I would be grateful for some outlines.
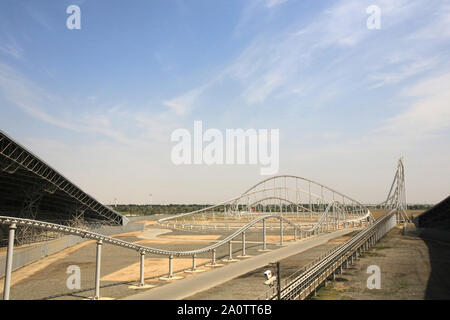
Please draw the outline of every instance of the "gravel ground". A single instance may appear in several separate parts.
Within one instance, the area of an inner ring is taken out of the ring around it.
[[[450,299],[450,278],[447,273],[450,268],[450,242],[437,240],[425,239],[421,237],[415,232],[409,232],[403,236],[400,228],[396,227],[378,242],[376,246],[366,253],[349,269],[345,269],[342,275],[336,277],[336,281],[329,281],[327,287],[322,287],[312,299],[328,299],[337,300],[341,299],[370,300],[399,300]],[[371,265],[376,265],[380,267],[381,275],[381,289],[368,289],[366,284],[368,276],[367,267]]]
[[[48,299],[80,299],[94,296],[95,266],[96,243],[91,242],[61,258],[54,261],[40,271],[31,273],[28,277],[11,287],[11,299],[21,300]],[[102,249],[101,272],[102,277],[127,267],[139,261],[139,254],[131,250],[103,243]],[[125,282],[101,281],[101,297],[121,298],[137,292],[128,288],[133,282]],[[173,250],[190,250],[204,247],[215,242],[191,243],[187,241],[183,244],[175,240],[175,244],[161,243],[148,244],[152,247]],[[251,255],[260,254],[261,242],[261,230],[257,231],[247,231],[246,236],[246,254]],[[78,265],[81,270],[81,289],[69,290],[66,285],[67,279],[70,275],[65,272],[70,265]],[[230,233],[213,231],[195,232],[180,230],[176,230],[164,235],[210,235],[215,234],[220,235],[219,240]],[[147,283],[160,286],[168,283],[158,279],[163,273],[145,279]],[[228,256],[228,244],[217,249],[217,259],[219,260]],[[240,255],[242,249],[240,238],[233,242],[233,252],[234,256]],[[136,236],[125,235],[115,237],[126,241],[135,242],[143,239]],[[16,275],[24,272],[26,266],[13,272],[12,279]],[[277,249],[276,243],[268,243],[268,248]],[[211,258],[210,253],[199,255],[199,258]],[[276,231],[268,230],[268,235],[277,235]],[[146,258],[161,258],[161,256],[147,255]],[[174,258],[174,270],[177,270],[177,259]],[[35,263],[44,263],[49,256]],[[146,260],[146,268],[151,268],[151,264]],[[184,277],[193,275],[182,273]],[[158,228],[158,226],[151,226],[151,228]]]
[[[265,267],[260,268],[241,276],[215,287],[189,297],[185,300],[236,300],[240,299],[245,300],[249,300],[256,299],[270,288],[264,284],[264,270],[271,269],[274,273],[274,268],[270,266]],[[320,256],[338,245],[343,243],[348,240],[355,232],[350,232],[346,236],[334,239],[325,244],[315,247],[298,254],[289,257],[280,261],[280,275],[282,279],[287,277],[299,270],[302,266],[306,266]]]
[[[383,294],[365,289],[365,282],[367,278],[366,269],[369,264],[379,264],[385,275],[382,279],[384,287],[393,299],[410,297],[416,299],[439,297],[447,297],[449,292],[446,274],[449,258],[448,244],[434,243],[420,239],[416,236],[407,236],[395,235],[394,239],[383,246],[384,239],[379,242],[380,249],[375,249],[374,255],[361,258],[353,269],[346,270],[343,276],[326,289],[332,293],[319,292],[317,298],[350,299],[388,298]],[[13,286],[11,290],[11,299],[80,299],[94,296],[95,258],[96,244],[92,242],[53,262],[38,272],[31,273],[29,277]],[[191,299],[255,299],[268,288],[264,283],[263,272],[268,268],[261,268],[189,298]],[[131,250],[104,243],[102,248],[101,277],[123,269],[139,261],[139,254]],[[281,261],[282,278],[288,276],[346,239],[342,238],[314,248]],[[127,287],[133,282],[101,281],[101,297],[121,298],[137,293]],[[246,232],[246,254],[251,255],[258,255],[261,247],[261,230]],[[200,243],[186,241],[183,245],[179,241],[173,244],[163,243],[148,244],[149,246],[174,250],[189,250],[203,247],[215,241]],[[78,265],[81,270],[81,289],[69,290],[66,285],[67,277],[66,270],[69,265]],[[223,231],[197,231],[175,230],[169,235],[219,235],[221,239],[230,233]],[[146,278],[146,283],[162,286],[168,282],[159,280],[159,274]],[[217,260],[228,257],[228,245],[217,248]],[[234,258],[241,253],[241,240],[237,239],[233,243],[233,252]],[[126,235],[116,237],[131,242],[143,240],[135,235]],[[432,278],[433,288],[427,288],[427,281],[430,276],[430,263],[430,258],[433,266]],[[268,230],[267,235],[277,239],[278,230]],[[269,249],[277,249],[277,242],[267,244]],[[198,257],[211,259],[210,252]],[[12,277],[23,272],[22,268],[12,273]],[[177,270],[177,258],[174,258],[174,269]],[[149,255],[145,258],[160,258],[162,257]],[[146,262],[146,269],[151,268],[151,264]],[[293,234],[286,230],[285,236]],[[182,273],[184,277],[193,275]],[[47,257],[37,262],[42,263]],[[444,264],[445,268],[437,267]],[[157,225],[150,228],[159,228]],[[352,283],[351,288],[347,283]],[[368,259],[379,259],[374,261]]]

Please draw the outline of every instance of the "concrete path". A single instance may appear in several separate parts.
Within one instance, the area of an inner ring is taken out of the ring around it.
[[[348,234],[357,229],[344,229],[321,235],[310,239],[289,243],[286,247],[282,247],[238,262],[233,263],[187,278],[180,280],[175,280],[168,284],[134,295],[123,298],[126,300],[180,300],[223,283],[251,271],[264,266],[271,262],[277,261],[325,243],[332,239]],[[264,275],[261,275],[262,280]]]

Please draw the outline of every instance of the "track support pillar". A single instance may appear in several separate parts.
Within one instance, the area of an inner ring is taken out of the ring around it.
[[[168,278],[173,278],[173,255],[170,255],[169,258],[169,271]]]
[[[196,271],[197,270],[196,263],[196,259],[197,257],[195,253],[192,258],[192,271]]]
[[[214,266],[216,265],[216,249],[213,249],[212,252],[212,258],[211,265]]]
[[[94,300],[96,300],[100,299],[100,285],[101,265],[101,256],[102,240],[98,240],[97,242],[96,253],[96,264],[95,283],[95,293]]]
[[[266,219],[263,219],[263,250],[266,250],[267,246],[266,239]]]
[[[15,233],[16,227],[17,229],[16,224],[11,224],[9,227],[8,243],[6,260],[5,273],[4,285],[3,298],[5,300],[9,300],[10,292],[11,277],[12,271],[13,254],[14,246]]]
[[[282,247],[283,243],[283,221],[281,217],[280,219],[280,244]]]
[[[145,254],[144,252],[140,252],[140,280],[138,286],[140,287],[144,286],[144,268]]]

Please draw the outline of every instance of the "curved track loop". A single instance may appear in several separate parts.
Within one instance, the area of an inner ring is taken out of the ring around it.
[[[213,251],[213,261],[215,261],[215,249],[230,242],[241,234],[244,239],[244,234],[249,228],[266,219],[280,219],[280,236],[282,244],[283,226],[282,222],[288,223],[296,232],[300,230],[300,238],[307,237],[328,229],[330,222],[336,231],[341,225],[345,228],[357,221],[362,226],[364,222],[372,227],[364,229],[370,231],[379,224],[374,219],[369,209],[360,203],[332,189],[308,179],[287,175],[282,175],[266,179],[253,186],[240,196],[211,207],[158,220],[158,224],[169,224],[169,220],[200,214],[210,211],[214,214],[213,209],[221,207],[222,213],[239,217],[242,213],[253,219],[228,236],[216,243],[200,249],[185,251],[173,251],[143,246],[89,231],[47,222],[6,216],[0,216],[0,225],[10,225],[10,238],[7,255],[8,259],[5,281],[4,299],[9,299],[9,291],[14,241],[14,230],[16,226],[24,226],[73,235],[98,241],[97,254],[96,292],[95,298],[99,298],[100,260],[100,246],[102,242],[138,251],[141,255],[141,277],[140,284],[144,284],[143,273],[143,255],[147,253],[165,256],[169,256],[169,279],[172,275],[172,256],[193,256],[194,266],[196,254],[205,253],[209,251]],[[396,175],[387,199],[382,205],[394,207],[397,214],[397,223],[402,217],[406,218],[406,193],[403,164],[400,158]],[[314,214],[317,222],[309,228],[300,225],[286,218],[286,216],[297,218],[307,214],[312,218]],[[291,184],[295,182],[295,188],[288,185],[288,179]],[[303,188],[298,184],[306,184],[307,190]],[[295,190],[295,200],[291,195]],[[343,201],[338,201],[335,197],[339,197]],[[264,248],[266,243],[264,230]],[[266,184],[274,184],[268,188]],[[397,188],[393,189],[396,181]],[[279,202],[274,206],[273,201]],[[306,194],[306,199],[301,197]],[[276,209],[274,214],[271,209]]]
[[[158,220],[159,224],[168,224],[170,220],[206,212],[221,206],[230,215],[238,215],[242,213],[242,209],[246,209],[245,214],[252,219],[234,232],[218,242],[203,248],[186,251],[174,251],[155,248],[139,245],[82,229],[41,221],[4,216],[0,216],[0,224],[24,226],[74,235],[93,240],[101,240],[106,243],[131,249],[139,252],[167,256],[185,256],[205,253],[221,246],[241,235],[247,230],[265,219],[277,219],[288,224],[296,231],[300,231],[300,237],[316,234],[320,231],[328,230],[329,225],[335,225],[335,230],[341,223],[344,228],[355,222],[365,222],[369,223],[373,221],[370,211],[362,204],[334,190],[310,180],[300,177],[283,175],[266,179],[249,189],[240,196],[211,207]],[[310,227],[301,226],[287,218],[287,212],[283,212],[283,208],[289,208],[280,204],[287,203],[291,205],[291,211],[294,207],[297,214],[301,212],[317,216],[317,222],[310,224]],[[263,212],[259,212],[253,213],[254,205],[273,200],[280,202],[279,212]],[[299,187],[300,182],[306,182],[308,186],[308,192]],[[291,189],[295,190],[295,201],[288,194]],[[309,202],[305,205],[305,198],[301,199],[301,194],[306,194]],[[295,183],[295,189],[288,185],[288,179]],[[319,192],[313,192],[312,187],[320,188]],[[267,183],[273,183],[273,188],[267,188]],[[335,200],[338,195],[343,202]],[[267,196],[270,191],[275,194]],[[329,199],[324,195],[328,192]],[[282,186],[277,185],[281,180]],[[312,204],[315,197],[316,203]]]
[[[177,219],[190,217],[195,220],[195,216],[201,215],[203,219],[207,215],[221,214],[238,218],[242,216],[253,218],[266,214],[289,215],[293,214],[299,216],[308,214],[311,218],[315,217],[316,221],[313,225],[312,230],[322,227],[324,223],[336,219],[345,224],[360,221],[373,220],[370,210],[359,202],[339,192],[324,185],[308,179],[291,175],[279,175],[264,180],[256,184],[239,196],[209,207],[194,211],[180,214],[158,220],[158,224],[177,224],[172,222]],[[340,214],[337,218],[336,213]]]
[[[301,232],[306,232],[306,236],[311,235],[317,227],[306,230],[301,228],[297,225],[284,217],[277,215],[263,215],[242,226],[241,228],[215,244],[200,249],[185,251],[174,251],[166,250],[139,245],[93,232],[76,228],[61,225],[52,223],[28,219],[4,216],[0,216],[0,224],[9,225],[15,224],[18,226],[25,226],[67,234],[74,235],[93,240],[101,240],[106,243],[138,251],[145,254],[146,253],[168,256],[185,256],[198,254],[207,252],[217,248],[225,244],[239,236],[252,226],[264,219],[272,218],[279,219],[289,224]]]

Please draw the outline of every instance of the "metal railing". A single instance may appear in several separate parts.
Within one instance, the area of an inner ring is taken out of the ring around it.
[[[386,215],[360,232],[349,241],[331,250],[305,267],[301,269],[282,281],[281,286],[281,299],[303,299],[307,297],[322,283],[327,280],[330,275],[334,275],[337,270],[341,270],[343,266],[347,266],[350,263],[360,254],[362,250],[366,250],[373,245],[388,231],[396,224],[395,218],[396,210],[392,210]],[[270,300],[276,299],[277,295],[276,288],[271,288],[258,298],[261,299]]]
[[[229,244],[229,259],[232,260],[232,240],[241,235],[242,235],[242,249],[245,253],[245,231],[262,220],[263,224],[263,250],[266,246],[266,238],[265,219],[274,218],[280,220],[280,242],[283,242],[283,221],[292,226],[296,230],[301,230],[300,234],[300,238],[311,237],[319,232],[304,232],[294,223],[284,217],[277,215],[265,215],[257,218],[248,223],[230,235],[218,242],[206,247],[194,250],[184,251],[173,251],[149,247],[132,243],[90,231],[48,222],[5,216],[0,216],[0,224],[5,225],[9,225],[9,233],[5,275],[5,282],[4,299],[9,299],[9,294],[12,266],[15,231],[18,226],[22,226],[77,236],[97,241],[96,272],[96,281],[95,285],[96,291],[95,298],[99,299],[99,284],[101,245],[106,243],[138,251],[141,256],[141,276],[139,285],[144,285],[143,271],[144,267],[143,255],[148,254],[153,254],[167,256],[169,259],[169,273],[167,278],[173,278],[173,274],[172,261],[175,256],[192,256],[193,260],[193,265],[192,270],[196,269],[196,260],[197,254],[212,252],[212,259],[211,266],[216,266],[216,248],[226,244]]]

